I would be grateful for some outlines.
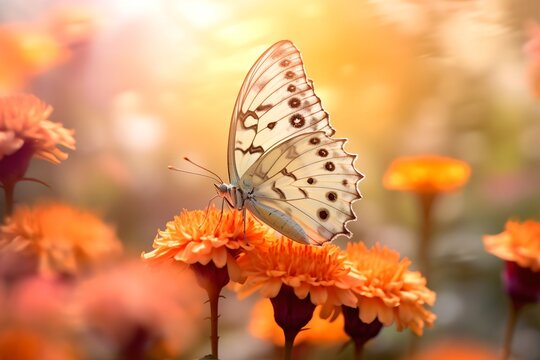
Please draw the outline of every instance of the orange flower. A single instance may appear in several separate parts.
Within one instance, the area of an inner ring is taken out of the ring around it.
[[[27,94],[20,94],[0,98],[0,161],[6,157],[13,154],[22,148],[26,144],[30,145],[33,154],[54,163],[61,163],[59,161],[67,159],[68,155],[57,148],[58,144],[70,149],[75,149],[75,141],[73,137],[73,131],[65,129],[61,124],[50,121],[48,118],[52,112],[52,107],[44,103],[34,96]]]
[[[343,330],[344,323],[343,316],[339,315],[334,321],[329,321],[320,317],[321,306],[315,308],[314,316],[308,323],[305,330],[300,332],[296,338],[296,345],[303,342],[316,344],[331,343],[338,343],[346,341],[347,337]],[[249,328],[250,333],[255,337],[262,339],[271,341],[278,346],[284,346],[284,337],[282,329],[277,326],[274,319],[274,314],[271,302],[266,299],[261,299],[254,304],[250,319]]]
[[[13,24],[0,26],[0,49],[2,49],[2,55],[0,58],[0,93],[21,88],[34,76],[39,74],[63,62],[68,58],[69,54],[68,50],[46,31],[30,25],[16,25]]]
[[[403,157],[394,160],[386,172],[383,179],[384,186],[389,189],[403,191],[411,191],[421,193],[429,193],[446,192],[454,190],[464,185],[467,181],[470,175],[471,170],[468,164],[460,160],[446,157],[430,155],[425,156]]]
[[[2,270],[6,270],[8,261],[13,266],[19,266],[16,259],[21,258],[32,262],[35,266],[34,270],[43,275],[74,275],[103,263],[120,254],[123,247],[116,237],[114,230],[92,213],[78,209],[66,204],[49,202],[42,202],[31,206],[19,206],[0,228],[0,257],[3,264]]]
[[[424,348],[417,354],[411,357],[406,357],[407,360],[453,360],[457,359],[462,360],[491,360],[500,358],[500,354],[494,349],[486,345],[468,340],[459,340],[454,339],[441,341]]]
[[[435,301],[435,293],[426,288],[426,279],[418,272],[409,271],[408,266],[412,263],[406,258],[400,260],[399,253],[386,247],[382,247],[378,244],[369,249],[362,243],[349,243],[346,252],[348,259],[353,262],[356,268],[365,279],[363,283],[354,289],[358,297],[357,302],[362,322],[368,324],[377,319],[387,327],[395,321],[398,331],[408,327],[417,335],[422,335],[425,324],[432,326],[436,316],[425,308],[426,304],[432,306]]]
[[[113,346],[116,353],[105,358],[172,358],[186,352],[196,341],[201,329],[202,304],[203,294],[196,284],[192,272],[170,266],[149,267],[139,261],[123,263],[114,268],[97,274],[81,283],[75,292],[75,301],[84,327],[100,335],[108,344]]]
[[[487,251],[504,260],[514,262],[523,268],[528,268],[535,272],[540,271],[540,223],[535,221],[529,220],[522,223],[509,220],[506,224],[505,229],[502,233],[495,235],[485,235],[483,238],[484,245]]]
[[[245,254],[238,261],[243,273],[247,278],[245,283],[239,290],[241,296],[246,296],[260,289],[261,296],[271,298],[276,297],[284,285],[293,289],[296,296],[300,299],[305,299],[309,296],[310,301],[315,305],[323,305],[322,316],[328,317],[334,308],[343,304],[355,307],[357,300],[352,288],[360,286],[364,279],[346,260],[339,247],[328,243],[318,247],[297,243],[285,237],[280,240],[271,244],[267,248]]]
[[[214,207],[209,207],[207,215],[205,211],[184,211],[166,224],[166,229],[158,232],[153,244],[154,250],[142,255],[145,260],[166,261],[174,260],[187,264],[198,264],[206,265],[212,262],[218,269],[227,266],[229,274],[233,280],[241,280],[236,258],[240,251],[252,251],[256,245],[261,245],[270,238],[272,233],[269,228],[256,221],[251,217],[247,217],[245,227],[245,233],[242,213],[236,210],[222,213]]]

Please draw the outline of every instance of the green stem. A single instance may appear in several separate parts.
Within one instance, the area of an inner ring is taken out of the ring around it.
[[[284,360],[291,360],[292,358],[292,354],[294,341],[298,333],[299,332],[291,331],[286,331],[284,332],[285,336],[285,341],[284,356]]]
[[[511,353],[511,349],[512,341],[519,313],[523,305],[515,302],[516,301],[510,300],[508,320],[507,321],[503,347],[503,352],[502,359],[505,360],[509,359]]]

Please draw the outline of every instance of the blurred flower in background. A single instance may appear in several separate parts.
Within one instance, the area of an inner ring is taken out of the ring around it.
[[[467,360],[492,360],[500,358],[499,352],[491,346],[483,343],[474,341],[467,339],[443,339],[437,341],[421,350],[417,355],[404,357],[407,360]]]
[[[98,268],[115,260],[121,255],[123,247],[121,243],[117,238],[114,229],[92,213],[63,203],[42,201],[30,206],[24,205],[18,206],[15,211],[0,228],[0,265],[2,276],[14,279],[25,273],[32,273],[47,277],[75,277]]]
[[[460,188],[466,183],[469,178],[471,170],[469,165],[463,161],[447,157],[430,155],[421,155],[423,156],[405,157],[401,157],[393,161],[386,172],[383,181],[384,186],[388,189],[403,191],[410,191],[418,193],[438,193],[451,191]]]
[[[510,300],[509,312],[503,348],[503,359],[509,358],[511,351],[516,324],[520,313],[524,305],[537,303],[540,299],[540,223],[530,220],[521,223],[516,221],[508,220],[505,226],[505,231],[496,235],[485,235],[483,239],[485,248],[488,252],[506,261],[502,276],[505,288]]]
[[[73,137],[73,131],[65,129],[62,124],[50,121],[49,118],[53,110],[51,106],[41,101],[35,96],[28,94],[19,94],[0,98],[0,126],[2,138],[1,146],[0,159],[1,160],[13,154],[21,149],[25,145],[31,148],[32,155],[49,161],[56,164],[63,160],[67,159],[68,155],[56,146],[60,145],[73,150],[75,149],[75,141]]]
[[[75,305],[78,310],[81,331],[96,336],[97,344],[91,341],[87,343],[89,353],[97,355],[102,350],[109,358],[138,359],[159,359],[175,357],[190,351],[197,342],[201,329],[203,294],[196,284],[192,273],[176,266],[165,266],[149,267],[137,261],[118,264],[115,268],[101,272],[85,280],[76,288]]]
[[[14,188],[16,183],[22,180],[30,180],[44,183],[40,180],[25,177],[30,161],[33,156],[44,159],[56,164],[63,160],[67,159],[68,155],[56,147],[60,145],[75,150],[75,141],[73,137],[73,131],[65,129],[62,124],[53,122],[48,119],[52,111],[52,107],[44,103],[34,96],[26,94],[0,97],[0,184],[4,190],[6,214],[10,214],[13,208],[14,198]]]
[[[0,95],[7,92],[16,91],[23,88],[32,77],[47,71],[55,66],[64,62],[69,58],[69,50],[62,44],[51,34],[41,27],[31,24],[11,24],[9,25],[0,25],[0,47],[2,54],[0,58]]]
[[[0,358],[4,359],[23,360],[75,360],[84,359],[74,347],[64,338],[56,338],[45,333],[22,327],[9,327],[0,330]]]

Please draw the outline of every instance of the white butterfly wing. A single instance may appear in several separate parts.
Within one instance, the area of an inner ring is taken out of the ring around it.
[[[249,168],[267,151],[278,144],[290,138],[307,132],[322,131],[329,136],[333,135],[334,131],[329,124],[328,115],[323,109],[319,99],[314,93],[312,84],[306,77],[300,53],[291,42],[285,40],[275,44],[266,51],[255,63],[245,78],[235,105],[229,132],[228,159],[229,176],[231,183],[236,184]]]
[[[253,189],[253,200],[246,203],[247,207],[254,215],[286,236],[297,241],[314,244],[321,244],[334,238],[339,234],[350,235],[345,223],[356,219],[351,203],[361,197],[357,189],[357,184],[363,177],[354,167],[355,155],[348,154],[343,147],[347,139],[332,139],[322,131],[298,135],[278,145],[262,155],[240,180],[241,187],[245,189]]]

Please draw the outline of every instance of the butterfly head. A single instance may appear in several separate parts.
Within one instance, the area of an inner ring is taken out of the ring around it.
[[[220,183],[222,184],[214,184],[215,187],[217,192],[220,197],[224,197],[228,194],[230,189],[230,185],[225,183]]]

